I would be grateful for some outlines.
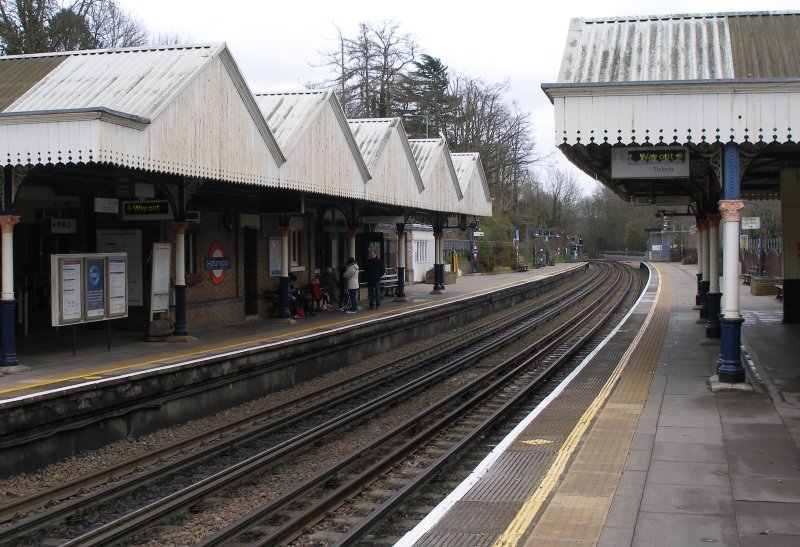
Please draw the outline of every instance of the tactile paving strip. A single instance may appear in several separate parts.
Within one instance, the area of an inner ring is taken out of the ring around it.
[[[661,293],[644,336],[632,351],[626,367],[607,403],[600,413],[557,491],[526,541],[524,546],[565,544],[574,545],[596,545],[598,541],[618,483],[621,477],[630,444],[647,395],[667,328],[671,299],[669,280],[661,276]]]

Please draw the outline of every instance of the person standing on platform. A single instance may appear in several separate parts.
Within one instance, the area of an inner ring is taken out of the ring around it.
[[[471,251],[471,255],[472,273],[477,273],[478,269],[478,244],[474,243]]]
[[[346,263],[346,268],[343,277],[346,280],[348,293],[350,299],[351,307],[345,312],[351,314],[357,312],[359,281],[358,276],[359,272],[359,268],[357,263],[353,257],[350,257]]]
[[[370,250],[368,259],[365,266],[368,287],[369,309],[379,309],[381,305],[381,296],[382,291],[381,282],[382,278],[385,273],[385,267],[381,259],[377,255],[375,250]]]

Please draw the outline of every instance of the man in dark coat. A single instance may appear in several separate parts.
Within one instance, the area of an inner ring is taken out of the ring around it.
[[[368,288],[369,304],[369,309],[376,309],[381,307],[381,294],[382,293],[381,280],[385,272],[385,268],[383,263],[374,250],[369,251],[369,257],[365,265],[366,279]]]

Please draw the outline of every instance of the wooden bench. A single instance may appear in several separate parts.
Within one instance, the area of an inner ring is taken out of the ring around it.
[[[515,270],[519,272],[523,272],[528,271],[529,267],[530,266],[526,263],[519,262],[515,264]]]
[[[750,285],[751,283],[752,277],[757,275],[758,273],[758,268],[756,267],[750,267],[747,273],[743,274],[743,284],[746,285]]]
[[[783,284],[775,284],[776,290],[777,288],[777,293],[776,298],[780,301],[782,301]]]

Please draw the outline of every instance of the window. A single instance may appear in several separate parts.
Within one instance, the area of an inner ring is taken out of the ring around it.
[[[187,232],[184,237],[184,247],[185,273],[196,273],[197,259],[197,237],[195,233]]]
[[[289,234],[289,259],[291,267],[296,267],[300,265],[301,259],[301,248],[302,232],[298,230],[291,230]]]
[[[414,253],[414,257],[415,263],[424,263],[428,262],[428,241],[415,241]]]

